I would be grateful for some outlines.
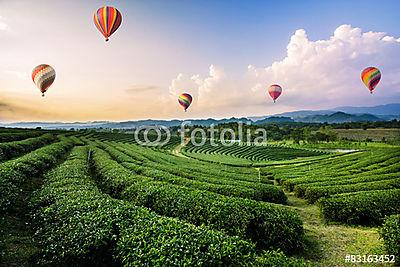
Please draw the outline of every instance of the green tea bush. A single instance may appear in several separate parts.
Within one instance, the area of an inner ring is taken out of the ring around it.
[[[56,164],[59,159],[73,146],[73,143],[69,141],[61,141],[63,142],[54,143],[36,150],[19,158],[0,164],[0,209],[7,209],[14,201],[21,190],[21,186],[26,180],[36,176],[41,175],[44,171],[49,169]]]
[[[322,197],[325,197],[337,194],[352,192],[356,192],[376,190],[396,189],[396,188],[400,189],[400,176],[399,178],[387,180],[373,182],[352,184],[348,185],[339,185],[329,186],[311,187],[307,188],[303,197],[308,200],[309,203],[313,203]]]
[[[151,181],[149,178],[145,179],[141,175],[132,174],[126,169],[111,158],[106,152],[93,147],[92,164],[95,174],[104,188],[118,198],[121,192],[124,199],[132,201],[136,205],[148,207],[162,215],[176,217],[197,225],[205,224],[215,229],[223,230],[231,234],[238,235],[251,239],[261,248],[279,247],[287,251],[294,250],[301,247],[303,235],[302,223],[296,213],[280,206],[239,198],[232,198],[213,193],[160,182]]]
[[[0,161],[2,161],[13,158],[19,156],[53,142],[58,139],[52,135],[50,134],[45,134],[39,137],[30,138],[20,141],[16,141],[4,143],[0,143]]]
[[[251,240],[260,248],[280,248],[286,251],[292,251],[300,248],[302,244],[303,234],[304,234],[301,221],[295,212],[283,207],[266,203],[254,201],[246,199],[227,197],[205,191],[197,190],[184,187],[157,182],[143,182],[133,184],[123,192],[123,198],[132,202],[137,205],[147,207],[162,215],[179,218],[196,225],[200,225],[204,224],[214,229],[221,230],[231,235],[237,235]]]
[[[347,223],[350,224],[377,225],[381,224],[386,215],[400,214],[400,189],[393,189],[391,190],[383,190],[369,191],[337,195],[326,198],[321,198],[318,202],[322,213],[326,220],[330,221]]]
[[[391,255],[395,255],[396,259],[397,262],[400,256],[400,214],[396,214],[398,215],[392,215],[386,218],[383,225],[380,229],[380,235],[384,242],[386,249],[387,253]]]
[[[97,265],[150,266],[191,266],[195,265],[210,266],[254,266],[256,259],[254,245],[235,237],[231,237],[217,231],[213,231],[203,227],[196,227],[178,220],[160,216],[144,208],[134,206],[124,201],[111,198],[99,191],[89,174],[86,147],[77,147],[73,151],[68,160],[56,169],[48,174],[46,182],[32,201],[38,207],[34,218],[37,229],[36,236],[41,248],[41,264],[80,265],[84,264]]]

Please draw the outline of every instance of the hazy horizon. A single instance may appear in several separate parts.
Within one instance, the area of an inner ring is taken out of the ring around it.
[[[334,108],[340,106],[373,106],[400,102],[400,30],[398,26],[397,1],[383,1],[377,6],[375,1],[363,1],[364,6],[374,3],[374,15],[361,8],[357,2],[339,1],[313,1],[303,2],[283,1],[270,3],[262,1],[235,2],[211,1],[89,1],[15,1],[0,1],[0,39],[2,48],[0,52],[0,118],[1,122],[24,121],[42,121],[79,122],[104,120],[117,121],[148,119],[226,118],[269,115],[298,110]],[[93,13],[104,4],[114,6],[123,14],[122,24],[106,44],[93,23]],[[57,77],[43,99],[30,77],[33,67],[46,62],[55,68]],[[360,79],[362,68],[375,65],[382,71],[382,78],[372,97]],[[178,104],[177,97],[182,92],[192,93],[194,100],[186,114]],[[265,91],[273,83],[279,83],[284,90],[275,105]]]

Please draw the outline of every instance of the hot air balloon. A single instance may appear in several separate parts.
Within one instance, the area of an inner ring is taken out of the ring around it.
[[[97,28],[103,35],[106,38],[105,41],[108,41],[110,36],[118,29],[121,24],[122,20],[122,16],[121,14],[116,8],[112,7],[105,6],[100,8],[99,8],[95,14],[94,15],[94,22]]]
[[[270,86],[269,85],[268,91],[269,95],[270,95],[274,102],[275,104],[276,99],[280,96],[282,92],[282,88],[278,85],[274,84]]]
[[[34,68],[32,72],[32,79],[33,81],[42,93],[42,97],[44,94],[52,84],[54,82],[56,75],[55,70],[50,66],[46,64],[41,64]]]
[[[180,95],[178,99],[179,104],[184,108],[185,112],[186,112],[187,109],[190,105],[192,101],[192,96],[190,94],[184,93]]]
[[[381,73],[378,68],[372,67],[368,67],[364,69],[361,74],[361,78],[364,83],[369,90],[372,95],[373,91],[379,82],[381,78]]]

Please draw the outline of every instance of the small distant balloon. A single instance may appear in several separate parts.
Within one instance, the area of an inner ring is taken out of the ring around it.
[[[282,90],[281,86],[280,86],[276,84],[272,84],[274,85],[269,86],[268,91],[269,95],[270,95],[274,102],[275,104],[276,99],[281,95],[282,91]]]
[[[45,64],[41,64],[34,68],[32,72],[32,79],[41,92],[43,97],[45,95],[44,94],[52,84],[54,82],[56,75],[55,70],[49,65]]]
[[[120,12],[115,8],[113,7],[106,6],[99,8],[95,14],[94,15],[94,21],[95,25],[97,28],[103,35],[106,39],[105,38],[106,43],[108,41],[110,36],[118,29],[121,24],[122,20],[122,16]]]
[[[368,67],[364,69],[361,74],[361,78],[364,83],[372,95],[373,91],[378,84],[381,78],[381,74],[380,70],[374,67]]]
[[[178,100],[179,104],[184,108],[185,111],[185,113],[192,102],[192,96],[190,94],[186,93],[182,93],[179,97]]]

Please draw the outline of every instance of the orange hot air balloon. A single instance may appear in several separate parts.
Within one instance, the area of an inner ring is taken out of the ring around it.
[[[112,7],[105,6],[100,8],[99,8],[95,14],[94,15],[94,21],[95,25],[97,28],[103,35],[106,38],[105,41],[108,41],[110,36],[118,29],[121,24],[122,20],[122,16],[121,14],[116,8]]]
[[[41,92],[43,97],[45,95],[44,94],[52,84],[54,82],[56,75],[55,70],[49,65],[45,64],[41,64],[34,68],[32,72],[32,79],[33,81]]]

